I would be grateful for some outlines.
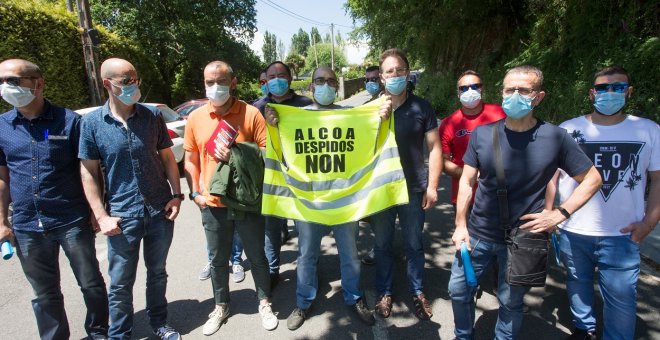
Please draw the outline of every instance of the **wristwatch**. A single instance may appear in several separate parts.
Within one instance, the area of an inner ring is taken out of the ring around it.
[[[200,193],[196,191],[195,192],[191,192],[189,195],[189,199],[194,201],[195,198],[200,195]]]
[[[176,193],[178,194],[172,194],[173,198],[177,198],[182,201],[185,199],[185,195],[181,193]]]
[[[564,208],[560,206],[556,206],[555,208],[567,219],[569,219],[571,216],[571,214]]]

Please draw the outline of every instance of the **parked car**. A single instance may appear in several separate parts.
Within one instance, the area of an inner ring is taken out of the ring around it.
[[[174,154],[177,163],[182,163],[184,158],[183,141],[186,121],[175,111],[166,105],[158,103],[144,103],[142,104],[158,108],[161,112],[166,123],[169,135],[174,145],[171,148]],[[81,115],[84,115],[95,110],[100,108],[100,106],[93,107],[85,108],[74,111]]]
[[[200,107],[208,102],[208,99],[195,99],[183,103],[175,107],[174,110],[175,111],[185,120],[186,120],[191,112]]]

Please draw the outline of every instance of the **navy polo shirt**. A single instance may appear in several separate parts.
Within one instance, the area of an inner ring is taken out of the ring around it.
[[[293,90],[290,90],[293,96],[281,102],[277,102],[272,99],[272,94],[269,94],[259,99],[253,103],[253,106],[257,107],[263,116],[265,113],[264,111],[267,104],[269,103],[285,105],[297,107],[305,107],[313,104],[313,100],[307,97],[296,94]]]
[[[80,116],[72,111],[52,104],[46,101],[43,112],[37,119],[29,120],[14,108],[0,116],[0,165],[9,168],[9,186],[11,198],[14,204],[13,221],[13,228],[17,230],[42,232],[61,227],[88,223],[89,208],[85,198],[80,177],[80,164],[77,157],[80,128]]]
[[[102,107],[82,117],[79,158],[85,160],[99,160],[103,169],[105,181],[106,200],[110,215],[117,217],[143,217],[146,209],[151,216],[158,214],[172,198],[171,190],[158,151],[173,146],[165,122],[160,111],[156,108],[139,104],[135,104],[135,110],[127,120],[126,125],[114,118],[110,111],[108,102]]]
[[[434,111],[429,102],[409,92],[406,101],[400,106],[394,110],[395,133],[395,137],[398,147],[401,163],[409,190],[412,192],[425,192],[427,187],[428,179],[427,166],[425,165],[424,148],[425,137],[426,133],[433,130],[437,130],[438,126]]]

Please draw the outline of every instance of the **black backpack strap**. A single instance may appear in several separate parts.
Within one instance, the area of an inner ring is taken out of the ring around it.
[[[506,230],[510,229],[509,224],[509,216],[508,201],[506,183],[503,162],[501,152],[501,147],[499,139],[499,126],[505,122],[502,120],[492,125],[492,142],[494,150],[494,159],[497,182],[497,196],[500,213],[500,224],[502,228]]]

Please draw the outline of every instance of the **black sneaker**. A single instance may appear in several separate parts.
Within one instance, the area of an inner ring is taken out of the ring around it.
[[[568,340],[597,340],[597,338],[595,334],[595,331],[587,331],[582,329],[578,329],[576,328],[573,332],[567,339]]]
[[[296,307],[287,319],[287,328],[290,330],[295,330],[301,327],[307,317],[307,312],[308,314],[309,309],[303,309]]]
[[[177,331],[172,327],[166,324],[153,331],[156,336],[163,340],[181,340],[181,336],[179,332]]]
[[[375,324],[375,319],[373,315],[373,312],[369,310],[363,298],[359,298],[355,304],[349,307],[359,318],[363,322],[368,325],[371,326]]]

